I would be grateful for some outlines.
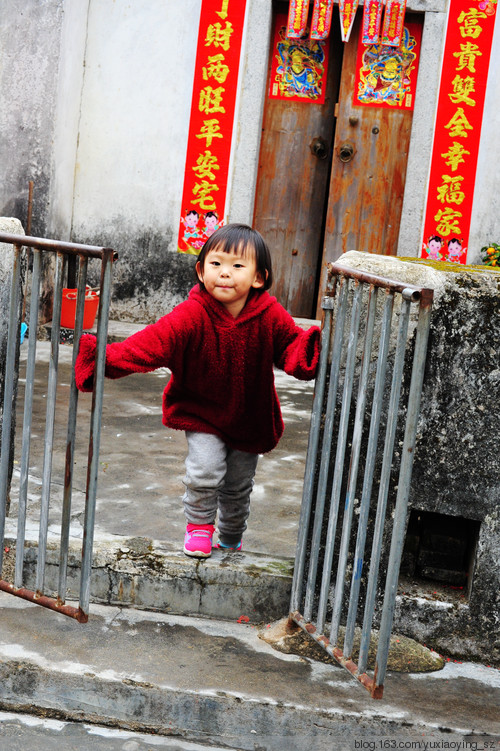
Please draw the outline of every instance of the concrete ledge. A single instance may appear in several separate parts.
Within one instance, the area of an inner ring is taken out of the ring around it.
[[[91,586],[91,602],[184,615],[197,615],[232,620],[244,615],[254,624],[288,615],[294,559],[274,558],[254,553],[239,553],[214,550],[211,558],[204,560],[190,559],[182,553],[162,551],[151,539],[138,537],[107,542],[97,542],[94,546]],[[67,600],[78,599],[81,555],[81,543],[71,541],[68,561]],[[59,545],[49,541],[47,552],[45,593],[56,592],[59,572]],[[25,555],[25,587],[34,591],[38,548],[36,542],[28,541]],[[6,567],[3,574],[6,580],[15,557],[15,539],[7,540]]]
[[[42,713],[45,717],[86,721],[236,749],[275,751],[330,751],[334,748],[352,748],[353,738],[370,740],[392,736],[451,740],[478,734],[485,738],[500,734],[498,699],[500,684],[497,671],[479,666],[447,664],[441,672],[423,675],[389,674],[383,701],[376,701],[343,669],[274,651],[250,624],[182,617],[95,605],[89,622],[85,625],[1,593],[2,627],[0,638],[0,708]]]

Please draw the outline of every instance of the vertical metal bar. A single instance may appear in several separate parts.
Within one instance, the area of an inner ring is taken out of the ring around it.
[[[19,330],[18,322],[20,298],[21,262],[22,246],[15,244],[14,249],[13,266],[12,271],[9,319],[4,384],[4,396],[2,426],[0,472],[0,577],[3,566],[3,561],[5,525],[7,506],[7,498],[9,490],[9,471],[11,456],[11,437],[13,406],[16,350],[18,342]]]
[[[406,425],[398,483],[398,488],[385,591],[375,669],[375,686],[383,686],[385,675],[398,581],[400,563],[404,541],[411,473],[413,465],[417,426],[420,406],[429,331],[431,309],[430,305],[423,305],[420,309],[416,339],[410,390],[408,401]]]
[[[79,266],[76,311],[73,346],[73,351],[67,431],[63,502],[61,528],[61,536],[59,566],[58,601],[63,605],[66,595],[67,571],[72,493],[73,465],[75,444],[76,425],[78,398],[78,392],[75,379],[75,367],[79,344],[82,333],[88,261],[86,256],[79,256]]]
[[[109,306],[111,291],[111,278],[113,258],[113,252],[106,248],[103,252],[98,318],[96,364],[92,402],[91,425],[89,444],[89,453],[85,512],[80,590],[80,608],[84,615],[88,614],[90,595],[90,579],[91,573],[96,496],[102,408],[104,385],[107,335],[109,316]]]
[[[343,651],[347,658],[351,656],[352,651],[361,579],[363,567],[363,561],[374,472],[381,416],[383,395],[387,368],[387,360],[390,338],[394,293],[388,291],[382,317],[377,366],[372,403],[372,409],[365,465],[359,517],[349,605]]]
[[[403,370],[410,310],[410,301],[402,300],[400,313],[398,335],[393,370],[382,465],[380,480],[373,542],[372,548],[366,598],[358,664],[359,672],[365,672],[367,664],[373,617],[375,605],[378,576],[382,547],[383,532],[396,431]]]
[[[336,643],[338,635],[344,592],[344,586],[348,557],[357,480],[365,411],[367,386],[371,355],[377,297],[377,289],[370,285],[365,332],[365,344],[363,353],[361,373],[359,378],[358,393],[352,439],[351,455],[346,496],[344,507],[343,525],[340,546],[330,634],[330,642]]]
[[[333,479],[326,543],[317,619],[318,627],[323,630],[325,621],[336,532],[345,453],[347,440],[348,421],[350,410],[357,343],[359,330],[361,299],[364,285],[357,280],[354,292],[351,314],[351,323],[348,341],[348,347],[344,373],[344,385],[338,435],[335,465]]]
[[[48,525],[52,463],[53,440],[54,434],[58,364],[62,291],[63,274],[65,257],[62,253],[57,253],[54,290],[53,313],[51,337],[51,350],[47,390],[47,398],[45,436],[42,482],[40,519],[37,566],[36,575],[36,591],[38,595],[43,594],[47,545]]]
[[[332,348],[332,359],[330,373],[325,422],[323,433],[321,459],[316,498],[314,524],[310,547],[310,560],[304,610],[304,617],[308,622],[311,618],[314,599],[314,590],[317,576],[318,558],[323,523],[324,509],[330,463],[330,458],[340,366],[342,345],[344,333],[347,303],[348,281],[341,277],[340,290],[335,320],[335,330]],[[314,471],[311,467],[311,476],[314,477]]]
[[[316,462],[320,435],[321,417],[324,396],[331,329],[332,313],[334,302],[334,297],[324,297],[322,303],[322,307],[325,312],[321,340],[321,350],[315,386],[305,470],[302,502],[300,513],[297,546],[292,585],[290,611],[296,610],[299,606],[302,589],[302,579],[305,565],[306,545],[309,526],[315,474],[314,469]]]
[[[39,305],[39,295],[41,276],[41,251],[33,248],[33,268],[32,272],[29,326],[28,351],[26,369],[24,411],[20,473],[19,496],[15,568],[15,576],[14,583],[16,588],[22,587],[23,577],[24,552],[28,485],[30,447],[32,420],[35,370]]]

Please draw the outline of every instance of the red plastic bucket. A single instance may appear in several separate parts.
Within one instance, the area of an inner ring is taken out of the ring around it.
[[[77,290],[64,288],[62,292],[61,323],[61,327],[65,328],[74,329],[75,324],[76,312]],[[83,325],[84,330],[93,328],[94,324],[99,302],[99,291],[92,290],[88,287],[85,294],[84,308]]]

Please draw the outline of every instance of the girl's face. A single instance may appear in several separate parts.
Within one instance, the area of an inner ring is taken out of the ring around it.
[[[264,282],[261,273],[257,271],[255,255],[252,249],[244,253],[240,248],[228,253],[221,251],[217,246],[208,252],[204,260],[203,268],[197,262],[196,269],[198,277],[204,285],[207,292],[222,304],[234,318],[238,316],[245,304],[251,289],[263,288]]]

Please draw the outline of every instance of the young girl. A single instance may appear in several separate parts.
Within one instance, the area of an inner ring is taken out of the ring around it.
[[[105,375],[110,378],[167,367],[172,374],[163,394],[163,423],[168,427],[185,431],[188,445],[186,464],[184,509],[187,525],[183,549],[187,555],[202,558],[210,556],[218,511],[218,547],[240,550],[249,512],[250,497],[259,453],[269,452],[277,445],[284,428],[274,382],[273,365],[301,380],[314,379],[319,356],[320,330],[315,326],[305,332],[267,291],[273,281],[269,249],[260,234],[246,225],[229,224],[215,231],[203,246],[196,265],[198,283],[191,291],[187,300],[159,320],[121,342],[107,345]],[[81,338],[76,367],[76,384],[81,391],[92,391],[96,340],[91,334]]]

